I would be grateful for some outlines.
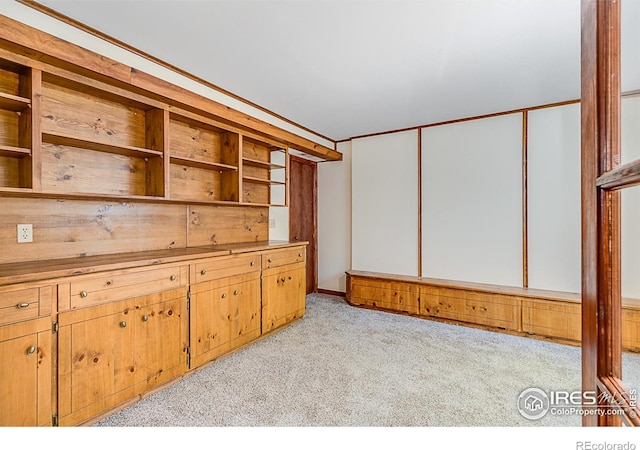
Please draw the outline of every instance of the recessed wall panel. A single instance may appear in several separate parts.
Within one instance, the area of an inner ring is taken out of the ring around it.
[[[418,142],[417,131],[403,132],[352,140],[352,269],[406,275],[418,275]]]
[[[577,293],[581,292],[581,230],[580,125],[580,106],[576,104],[535,110],[528,113],[528,223],[529,287],[534,288]]]
[[[423,276],[446,279],[513,286],[522,286],[522,114],[507,115],[426,128],[422,129],[422,254]]]
[[[621,241],[622,264],[621,271],[622,295],[627,298],[640,299],[640,186],[629,188],[621,191],[622,217],[621,232],[622,236]],[[621,140],[621,160],[622,164],[640,159],[640,96],[622,98]]]

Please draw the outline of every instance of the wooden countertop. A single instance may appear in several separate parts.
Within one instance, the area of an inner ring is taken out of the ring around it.
[[[0,285],[12,284],[22,282],[40,281],[70,276],[112,270],[188,261],[196,259],[215,257],[251,252],[264,251],[305,245],[309,242],[287,241],[259,241],[253,242],[173,249],[94,256],[0,264]]]

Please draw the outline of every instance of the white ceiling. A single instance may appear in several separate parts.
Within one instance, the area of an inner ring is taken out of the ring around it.
[[[231,1],[209,0],[41,0],[40,3],[334,140],[361,135],[578,98],[580,94],[580,0],[424,0],[420,1],[242,0]],[[637,13],[640,1],[631,0]]]

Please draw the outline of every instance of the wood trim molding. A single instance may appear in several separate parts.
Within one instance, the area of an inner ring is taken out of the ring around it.
[[[522,241],[523,277],[523,287],[528,288],[529,265],[528,246],[528,111],[523,111],[522,116]]]
[[[422,194],[422,133],[420,128],[417,133],[418,137],[417,160],[418,158],[418,276],[422,276],[423,267],[422,266],[422,256],[423,258],[422,249],[423,245],[422,238],[422,230],[423,226],[422,215],[422,201],[423,203]]]
[[[342,154],[333,149],[322,145],[217,102],[208,98],[185,89],[88,50],[0,14],[0,47],[34,60],[65,69],[70,69],[109,84],[127,88],[172,104],[176,107],[191,110],[204,111],[232,125],[264,135],[305,153],[332,161],[342,160]]]
[[[337,296],[341,297],[345,297],[346,295],[346,293],[344,292],[331,290],[318,288],[316,293],[323,294]]]

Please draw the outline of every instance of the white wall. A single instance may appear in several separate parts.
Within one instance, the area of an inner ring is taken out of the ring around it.
[[[522,113],[500,116],[422,129],[422,184],[423,276],[511,286],[522,286]]]
[[[338,151],[343,154],[343,161],[318,163],[318,288],[340,292],[346,292],[346,278],[345,271],[351,269],[351,142],[338,143]]]
[[[580,110],[579,103],[560,107],[546,108],[528,112],[528,219],[529,287],[534,288],[580,293],[581,289],[581,218],[580,137],[581,133]]]
[[[352,140],[352,269],[408,275],[418,275],[418,139],[417,130],[409,131]]]
[[[640,186],[622,190],[622,224],[621,228],[622,238],[622,263],[621,276],[623,297],[628,297],[640,300]],[[623,164],[640,158],[640,97],[624,97],[622,101],[621,146],[621,160]]]

